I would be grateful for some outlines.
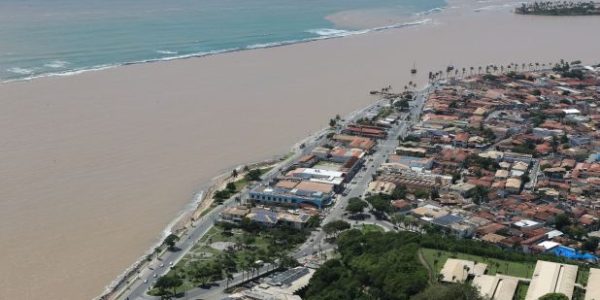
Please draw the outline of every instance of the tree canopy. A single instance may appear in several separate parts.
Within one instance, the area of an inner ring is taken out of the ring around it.
[[[323,226],[323,231],[328,235],[337,235],[338,233],[351,227],[349,223],[345,221],[341,220],[336,220],[328,223]]]
[[[172,296],[176,295],[176,288],[182,284],[182,280],[179,278],[175,276],[163,276],[158,279],[155,285],[155,286],[159,291],[160,295],[165,296]]]
[[[404,235],[376,232],[364,234],[357,230],[349,230],[340,235],[337,242],[341,258],[330,260],[318,269],[312,279],[305,295],[304,299],[388,299],[392,300],[401,299],[409,299],[409,297],[418,293],[426,287],[428,278],[426,269],[418,262],[417,255],[418,245],[409,242],[413,235]]]
[[[415,296],[410,299],[415,300],[445,300],[449,299],[456,300],[482,300],[484,299],[479,293],[476,288],[469,284],[463,283],[465,284],[435,284],[430,286]]]
[[[539,298],[538,300],[569,300],[569,298],[565,295],[561,293],[549,293]]]
[[[352,214],[355,214],[363,212],[364,208],[368,206],[366,202],[365,203],[362,199],[356,197],[349,199],[349,200],[348,204],[345,210]]]

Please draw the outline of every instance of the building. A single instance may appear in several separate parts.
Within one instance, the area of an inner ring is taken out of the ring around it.
[[[387,133],[385,128],[374,126],[355,124],[351,124],[341,131],[345,134],[378,139],[383,139],[387,137]]]
[[[324,183],[331,184],[335,186],[340,186],[344,182],[346,174],[343,172],[327,170],[310,168],[297,168],[287,173],[286,176],[291,177],[299,178],[315,182],[319,182]]]
[[[375,194],[382,194],[391,195],[396,187],[394,183],[383,181],[376,180],[369,183],[367,190],[368,193]]]
[[[600,269],[596,268],[590,268],[590,269],[587,286],[586,288],[586,292],[584,300],[600,300]]]
[[[253,222],[259,224],[263,226],[270,227],[275,226],[278,222],[277,216],[277,212],[270,210],[262,208],[253,208],[250,212],[246,217]]]
[[[358,148],[368,152],[376,145],[375,141],[369,138],[341,134],[337,134],[332,137],[332,140],[336,141],[345,145],[351,148]]]
[[[318,208],[322,208],[330,204],[334,193],[334,185],[327,183],[307,181],[307,180],[282,180],[273,186],[258,186],[249,193],[249,199],[253,202],[271,205],[292,206],[296,207],[306,205]]]
[[[251,210],[247,208],[242,206],[234,206],[232,207],[228,207],[223,210],[224,211],[220,213],[220,221],[225,222],[227,222],[235,224],[241,224],[242,221],[245,217],[250,211]]]
[[[538,260],[525,298],[527,300],[536,300],[542,296],[549,293],[561,293],[572,299],[576,279],[578,270],[577,266]]]
[[[510,178],[506,180],[505,189],[507,192],[514,193],[519,193],[521,188],[521,180],[517,178]]]
[[[487,268],[487,264],[480,263],[476,263],[472,261],[464,260],[460,259],[448,258],[441,271],[442,279],[440,279],[444,282],[451,282],[456,283],[465,282],[469,275],[473,275],[475,276],[484,274]]]
[[[297,214],[286,212],[279,212],[277,215],[277,219],[279,224],[289,226],[297,229],[301,229],[304,228],[310,217],[310,216],[311,215],[299,213],[301,214]]]
[[[316,271],[306,267],[297,267],[283,272],[277,273],[262,283],[253,287],[252,289],[246,290],[230,295],[224,299],[249,300],[301,300],[301,297],[293,294],[307,286],[310,280]]]
[[[498,274],[494,276],[490,275],[478,275],[474,277],[473,282],[473,286],[477,288],[480,292],[486,299],[495,300],[512,300],[516,292],[519,281],[518,279],[510,276],[506,276]]]

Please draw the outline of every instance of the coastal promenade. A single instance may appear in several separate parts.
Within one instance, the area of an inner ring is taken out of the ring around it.
[[[160,299],[146,294],[156,279],[167,274],[171,265],[176,265],[209,230],[216,222],[221,212],[226,208],[237,204],[237,198],[245,201],[253,185],[250,185],[193,223],[191,228],[181,236],[180,241],[175,245],[179,250],[174,252],[168,251],[148,264],[125,290],[121,291],[118,299]],[[395,149],[397,145],[398,137],[405,137],[411,124],[418,122],[429,87],[416,95],[416,100],[411,102],[410,111],[402,113],[400,122],[391,128],[388,137],[377,145],[374,153],[365,166],[355,177],[348,187],[348,192],[345,196],[341,195],[335,203],[324,211],[324,217],[322,224],[335,220],[344,219],[345,208],[350,198],[364,196],[367,187],[377,169]],[[325,128],[293,146],[293,154],[261,177],[263,182],[271,181],[280,171],[289,167],[300,157],[309,153],[320,144],[329,130]],[[301,261],[321,252],[331,250],[334,246],[325,241],[325,233],[321,230],[312,233],[308,240],[291,255],[296,259]],[[223,297],[226,284],[225,280],[221,280],[211,288],[196,288],[185,293],[185,298],[219,299]],[[382,99],[362,109],[356,111],[344,118],[340,125],[350,123],[382,107],[388,100]],[[385,220],[365,221],[380,226],[387,231],[395,230],[392,224]],[[236,273],[229,285],[234,285],[244,281],[242,273]],[[269,266],[260,268],[256,277],[268,272]]]
[[[248,193],[255,185],[249,185],[240,192],[227,200],[222,204],[211,210],[199,219],[193,222],[188,230],[182,234],[176,246],[179,251],[167,251],[147,264],[135,277],[129,279],[130,283],[122,289],[113,293],[115,297],[108,299],[158,299],[146,293],[156,279],[167,274],[171,265],[176,265],[209,230],[215,223],[223,210],[238,203],[236,199],[248,199]],[[313,134],[292,147],[293,154],[262,176],[261,180],[267,182],[274,178],[280,171],[289,167],[300,157],[309,153],[322,142],[329,129],[325,128]],[[364,191],[369,179],[376,169],[374,166],[378,166],[386,157],[380,153],[386,152],[377,150],[376,155],[377,159],[372,162],[361,177],[361,183],[354,186],[352,195],[359,193],[359,186]],[[370,105],[349,114],[340,124],[341,125],[352,122],[362,117],[366,114],[380,108],[387,100],[383,99],[377,101]],[[397,142],[397,134],[405,134],[407,127],[402,121],[396,130],[385,143],[384,149],[393,150]],[[224,285],[216,289],[195,289],[186,293],[186,297],[194,295],[205,297],[209,294],[216,297],[222,293],[213,291],[219,289],[224,290]],[[322,234],[318,239],[314,239],[315,243],[304,244],[293,256],[299,258],[311,254],[317,242],[321,242]],[[330,220],[341,216],[344,205],[336,204],[326,220]],[[343,197],[341,202],[346,202],[349,197]],[[236,277],[241,274],[235,274],[234,281]],[[406,115],[412,115],[413,111]]]

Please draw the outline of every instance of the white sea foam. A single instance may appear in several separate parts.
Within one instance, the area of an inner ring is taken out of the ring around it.
[[[18,67],[14,67],[6,69],[6,71],[17,74],[24,75],[29,75],[33,73],[34,71],[31,69],[24,68]]]
[[[445,8],[443,7],[438,7],[425,11],[417,13],[414,15],[421,16],[425,16],[433,14],[442,12]]]
[[[97,71],[109,69],[121,66],[155,62],[176,60],[206,56],[239,51],[276,47],[289,45],[293,44],[311,42],[320,40],[350,36],[391,29],[395,29],[405,27],[421,25],[431,23],[432,19],[422,19],[414,22],[401,23],[361,30],[356,30],[352,31],[336,29],[324,28],[309,30],[305,31],[319,36],[310,38],[267,43],[254,44],[243,47],[217,50],[178,55],[168,56],[160,58],[143,60],[116,64],[108,64],[96,66],[88,68],[82,68],[65,71],[32,75],[34,72],[35,71],[18,67],[7,69],[10,72],[22,75],[31,75],[23,78],[13,79],[2,81],[6,82],[23,81],[46,77],[65,76],[71,76],[93,71]],[[169,51],[167,50],[157,50],[160,51]],[[173,51],[170,52],[178,53]]]
[[[346,35],[351,34],[351,31],[349,31],[338,29],[325,28],[321,28],[319,29],[315,29],[307,30],[307,32],[321,36],[342,36]]]
[[[43,65],[45,66],[45,67],[58,69],[61,68],[65,68],[69,63],[65,61],[57,60],[55,60]]]
[[[160,54],[171,55],[178,54],[178,52],[177,51],[165,50],[157,50],[156,53]]]

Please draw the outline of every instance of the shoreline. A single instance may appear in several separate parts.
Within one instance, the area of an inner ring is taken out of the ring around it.
[[[406,19],[406,22],[394,23],[386,25],[382,24],[371,28],[346,30],[342,29],[336,29],[340,32],[315,37],[296,40],[287,40],[276,42],[260,44],[255,44],[241,47],[186,54],[169,57],[147,59],[136,61],[94,66],[86,68],[47,73],[29,76],[22,78],[11,79],[0,81],[0,84],[10,84],[24,82],[28,82],[39,79],[48,78],[77,76],[85,73],[102,71],[131,66],[156,63],[164,63],[174,61],[193,59],[198,59],[212,56],[242,52],[290,46],[346,37],[365,34],[382,31],[422,25],[429,23],[432,19],[422,18],[436,12],[441,12],[445,8],[436,8],[431,10],[425,11],[423,15],[417,14]],[[330,20],[328,15],[326,19],[335,24],[337,22]]]
[[[190,202],[198,182],[208,182],[227,165],[237,165],[245,161],[257,161],[285,151],[289,145],[323,126],[326,119],[338,113],[342,115],[369,102],[368,91],[391,84],[397,89],[410,80],[421,84],[430,70],[442,70],[449,64],[460,66],[515,62],[597,59],[596,43],[573,49],[556,42],[556,36],[566,36],[575,29],[589,30],[600,22],[590,19],[575,19],[563,25],[542,17],[533,22],[527,17],[516,17],[504,12],[487,10],[477,13],[465,8],[437,13],[430,24],[310,43],[160,63],[142,64],[58,78],[42,78],[21,83],[0,84],[4,108],[0,116],[1,135],[4,142],[1,178],[3,203],[0,245],[12,259],[4,259],[7,270],[0,280],[0,298],[36,299],[43,296],[49,299],[94,297],[127,266],[156,241],[156,235]],[[75,284],[58,294],[51,288],[68,280]],[[413,77],[407,73],[414,63],[420,72]]]
[[[182,210],[160,234],[160,239],[147,250],[133,263],[127,268],[110,283],[106,286],[105,291],[93,299],[117,299],[126,289],[129,286],[136,281],[136,273],[148,264],[148,259],[156,254],[156,249],[160,249],[164,244],[164,238],[170,234],[174,234],[180,236],[185,235],[194,221],[202,217],[204,214],[212,209],[214,200],[213,196],[216,191],[224,188],[227,183],[232,181],[231,172],[225,172],[213,178],[212,183],[203,185],[202,186],[206,187],[206,193],[203,188],[199,191],[189,204],[185,206]],[[246,165],[251,168],[262,168],[272,166],[277,166],[285,161],[284,156],[279,159],[273,159],[261,161]],[[167,249],[161,249],[158,255],[162,254]],[[239,167],[233,169],[239,169]]]
[[[210,183],[203,184],[199,192],[196,195],[167,226],[161,233],[160,239],[140,256],[137,260],[128,267],[109,284],[108,284],[103,293],[93,299],[118,299],[127,288],[137,280],[136,273],[148,263],[148,258],[153,256],[156,252],[156,249],[162,247],[164,238],[172,233],[181,237],[187,234],[189,227],[194,222],[202,217],[216,206],[213,206],[214,200],[213,196],[216,191],[224,189],[227,183],[237,181],[231,175],[232,170],[238,170],[243,167],[239,164],[237,167],[231,168],[212,178]],[[300,151],[300,146],[308,141],[326,133],[329,128],[324,127],[299,141],[290,147],[290,153],[283,155],[278,155],[270,159],[267,159],[243,165],[250,169],[275,168],[293,159]],[[370,106],[370,105],[351,112],[344,117],[351,117]],[[243,178],[244,173],[240,172],[237,178]],[[159,252],[162,254],[167,249],[163,249]],[[241,191],[231,196],[233,197]]]

